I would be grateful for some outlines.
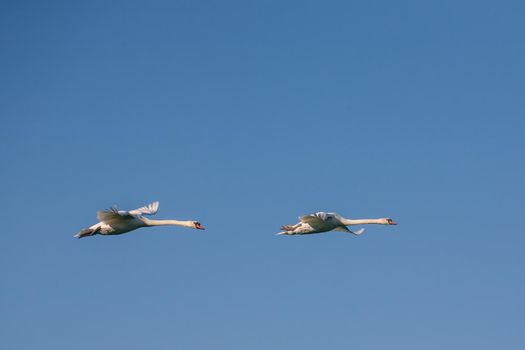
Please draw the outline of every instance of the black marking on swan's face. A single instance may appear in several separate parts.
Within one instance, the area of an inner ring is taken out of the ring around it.
[[[193,223],[195,228],[198,229],[205,230],[205,228],[200,222],[196,221],[194,222]]]
[[[390,225],[398,225],[396,224],[398,223],[393,220],[389,218],[386,218],[387,224]]]

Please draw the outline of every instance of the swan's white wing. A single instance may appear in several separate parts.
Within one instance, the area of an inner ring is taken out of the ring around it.
[[[363,228],[360,229],[356,231],[354,231],[348,230],[355,235],[360,235],[364,233],[365,229]]]
[[[97,213],[97,218],[102,222],[106,223],[110,225],[114,224],[123,223],[135,218],[132,214],[131,216],[128,212],[123,211],[119,211],[115,208],[111,208],[111,209],[99,211]]]
[[[318,216],[319,213],[315,213],[317,214],[312,214],[304,216],[299,217],[299,220],[304,223],[308,224],[312,226],[317,226],[326,224],[325,223],[325,221],[322,216]]]
[[[318,213],[311,214],[304,216],[299,217],[300,221],[306,223],[310,224],[313,223],[317,223],[319,224],[328,222],[331,219],[336,219],[336,214],[332,213],[320,212],[316,212]]]
[[[137,209],[127,211],[128,214],[133,215],[153,215],[157,213],[159,205],[159,201],[155,201],[155,202]]]
[[[334,229],[334,231],[338,231],[351,233],[355,235],[360,235],[364,233],[365,229],[363,228],[360,229],[356,231],[353,231],[349,229],[345,226],[338,226],[338,227]]]

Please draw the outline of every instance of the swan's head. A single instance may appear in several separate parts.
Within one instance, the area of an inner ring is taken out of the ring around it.
[[[193,221],[192,223],[195,229],[204,230],[205,230],[205,228],[201,223],[197,221]]]
[[[382,220],[382,224],[387,225],[398,225],[396,224],[398,223],[393,220],[389,218],[382,218],[384,219],[380,219]]]

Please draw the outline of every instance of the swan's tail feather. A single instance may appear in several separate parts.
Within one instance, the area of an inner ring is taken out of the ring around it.
[[[87,236],[91,236],[96,234],[99,230],[99,229],[86,228],[86,229],[81,230],[81,231],[74,235],[74,237],[79,238],[79,239]]]

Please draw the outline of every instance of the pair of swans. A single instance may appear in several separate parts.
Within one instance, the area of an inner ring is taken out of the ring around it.
[[[78,232],[74,237],[81,238],[98,234],[105,235],[118,235],[129,232],[142,227],[163,226],[181,226],[201,230],[206,229],[199,221],[159,220],[148,219],[145,215],[153,215],[157,213],[159,205],[158,201],[140,208],[128,211],[120,210],[114,207],[110,209],[97,212],[97,217],[100,222]],[[347,228],[347,226],[368,224],[394,225],[398,224],[389,218],[351,220],[344,218],[337,214],[333,213],[318,212],[317,213],[299,217],[300,222],[294,225],[286,225],[281,228],[283,231],[276,234],[280,235],[299,235],[319,233],[330,231],[340,231],[352,233],[358,235],[363,233],[364,229],[353,231]]]

